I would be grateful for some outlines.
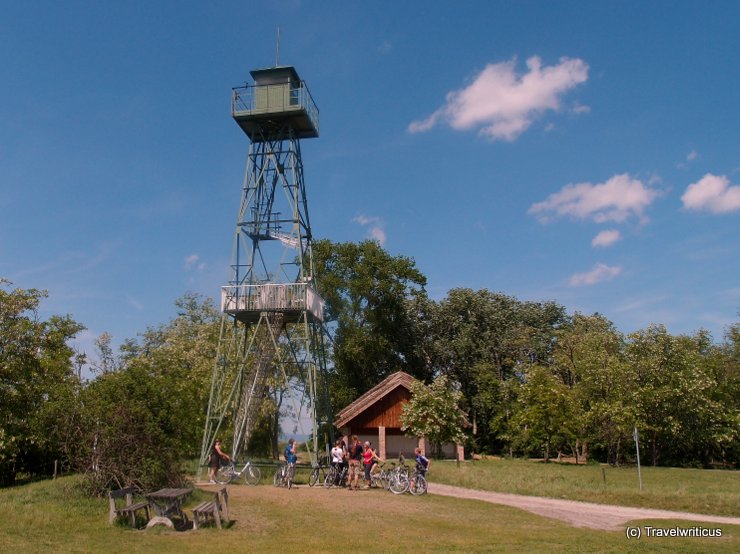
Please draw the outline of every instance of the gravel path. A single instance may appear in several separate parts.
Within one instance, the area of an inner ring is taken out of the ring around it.
[[[740,518],[641,508],[598,504],[593,503],[483,491],[434,483],[429,483],[429,493],[446,496],[479,500],[519,508],[546,517],[561,520],[574,526],[606,530],[622,530],[628,521],[646,519],[667,519],[740,525]]]

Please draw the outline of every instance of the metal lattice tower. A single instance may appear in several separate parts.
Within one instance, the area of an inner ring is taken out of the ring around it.
[[[292,66],[251,71],[255,84],[234,88],[232,92],[232,116],[250,140],[246,172],[234,237],[229,284],[221,289],[222,324],[200,457],[201,467],[205,464],[217,435],[233,433],[232,454],[238,457],[245,452],[270,386],[277,385],[293,391],[293,410],[299,413],[298,421],[309,421],[310,429],[301,429],[312,437],[305,443],[314,463],[317,459],[319,426],[329,420],[328,404],[324,397],[326,365],[323,346],[323,300],[315,290],[311,232],[299,140],[318,136],[318,111],[304,82]]]

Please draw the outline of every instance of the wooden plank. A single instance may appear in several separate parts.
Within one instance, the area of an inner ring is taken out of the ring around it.
[[[375,428],[382,426],[389,428],[401,428],[400,418],[404,404],[409,401],[410,397],[409,391],[402,387],[398,387],[381,398],[349,421],[347,425],[353,428]]]

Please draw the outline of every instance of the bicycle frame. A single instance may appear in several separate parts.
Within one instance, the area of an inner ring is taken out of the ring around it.
[[[222,484],[228,484],[243,476],[246,483],[253,486],[258,484],[261,478],[261,473],[258,467],[253,465],[249,460],[246,461],[241,469],[237,471],[235,462],[232,460],[220,468],[217,473],[217,481]]]
[[[277,468],[273,478],[273,484],[277,487],[287,486],[289,489],[292,488],[292,483],[295,473],[295,464],[283,463]]]

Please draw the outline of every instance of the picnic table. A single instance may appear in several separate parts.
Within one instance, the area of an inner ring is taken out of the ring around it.
[[[182,509],[182,504],[185,499],[192,491],[192,489],[184,488],[164,488],[159,490],[145,495],[153,507],[157,515],[151,519],[146,528],[159,524],[163,524],[169,527],[174,528],[172,517],[178,517],[183,523],[187,522],[187,518]]]

